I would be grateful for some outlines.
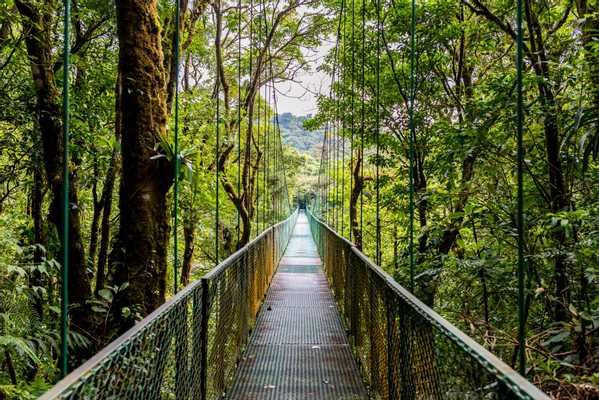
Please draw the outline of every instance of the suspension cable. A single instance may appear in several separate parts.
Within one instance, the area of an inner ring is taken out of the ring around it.
[[[323,154],[324,160],[323,183],[324,185],[323,189],[324,199],[324,214],[325,220],[328,224],[328,164],[328,136],[329,134],[328,129],[328,125],[325,125],[324,140]]]
[[[267,83],[268,75],[266,68],[264,68],[265,72],[264,73],[266,77],[264,91],[265,95],[264,114],[264,128],[265,126],[264,134],[265,150],[263,182],[264,188],[263,216],[264,220],[264,224],[263,229],[269,226],[270,221],[269,218],[271,204],[270,203],[269,186],[268,188],[269,171],[271,159],[269,152],[270,148],[269,137],[270,139],[270,127],[269,116],[270,100],[269,87]],[[269,33],[268,20],[266,10],[266,3],[263,3],[264,31],[265,41]],[[267,47],[267,55],[270,47],[270,43]]]
[[[238,93],[237,104],[238,109],[237,116],[237,193],[241,198],[241,122],[241,87],[242,83],[241,78],[241,54],[242,48],[241,41],[242,9],[241,0],[238,0],[238,43],[237,66]],[[239,245],[241,230],[241,214],[238,207],[237,212],[237,242]]]
[[[220,222],[220,213],[219,198],[220,192],[219,175],[220,163],[219,159],[220,143],[220,78],[221,80],[220,69],[217,65],[216,72],[216,86],[215,90],[216,102],[216,124],[215,128],[216,132],[215,155],[215,183],[216,187],[215,200],[215,263],[217,266],[219,262],[220,238],[219,239],[220,232],[219,224]],[[220,12],[220,0],[218,3],[219,11]],[[217,29],[221,29],[220,25]],[[219,34],[218,40],[220,40],[220,36]],[[220,50],[220,42],[218,48]]]
[[[343,24],[343,32],[341,49],[342,53],[342,61],[339,68],[343,68],[340,87],[339,86],[341,101],[345,102],[345,90],[346,76],[345,57],[346,35],[346,25],[344,9],[345,1],[341,0],[340,20],[339,25]],[[345,156],[346,136],[345,138],[346,122],[344,115],[342,121],[342,158],[341,167],[342,191],[341,196],[342,200],[341,215],[341,236],[345,237],[344,228],[345,230],[345,174],[344,170],[345,166]],[[338,97],[337,104],[337,112],[340,116],[340,101]]]
[[[180,0],[176,0],[175,14],[174,63],[175,84],[174,119],[174,174],[173,207],[174,211],[173,232],[173,256],[174,284],[174,293],[178,292],[178,215],[179,193],[180,160],[179,153],[179,74],[180,52]]]
[[[364,241],[363,232],[363,209],[364,201],[363,197],[364,187],[364,166],[365,162],[364,157],[364,141],[365,119],[365,76],[366,50],[365,46],[366,42],[366,36],[365,32],[366,28],[365,9],[365,0],[362,0],[361,9],[361,20],[362,24],[361,41],[361,90],[360,133],[360,198],[360,249],[362,249]]]
[[[415,41],[416,19],[416,0],[412,0],[411,5],[411,26],[410,49],[410,88],[409,111],[409,123],[410,127],[409,142],[409,215],[410,219],[409,224],[409,246],[410,268],[410,284],[411,290],[413,293],[415,288],[414,275],[415,264],[414,255],[414,144],[415,134],[414,111],[414,106],[416,86],[415,81]]]
[[[351,5],[351,77],[350,99],[351,105],[351,117],[350,124],[351,128],[350,147],[350,203],[349,205],[350,209],[349,240],[352,240],[354,221],[351,214],[352,201],[354,180],[353,178],[354,156],[354,144],[355,122],[354,116],[355,108],[354,98],[355,82],[355,0],[351,0]]]
[[[268,181],[269,167],[270,160],[269,153],[269,133],[268,112],[269,102],[268,85],[265,84],[264,90],[265,94],[264,109],[264,158],[263,167],[264,165],[263,181],[264,192],[263,211],[263,231],[268,225],[268,219],[267,210],[269,201],[268,184],[267,186]]]
[[[335,114],[334,118],[335,144],[335,160],[334,164],[335,172],[335,230],[338,230],[339,224],[339,173],[339,152],[340,142],[339,117],[338,96],[336,92],[335,97]],[[339,42],[341,18],[339,15],[337,31],[336,42],[334,52],[333,69],[330,89],[329,94],[330,101],[332,102],[336,79],[338,82],[339,76],[338,68],[339,50]]]
[[[249,191],[244,195],[248,205],[247,209],[248,215],[248,219],[250,222],[250,230],[249,235],[250,237],[252,232],[251,223],[251,216],[250,211],[255,211],[253,207],[254,198],[252,198],[253,194],[251,188],[252,187],[251,182],[252,152],[254,107],[255,100],[249,99],[249,104],[248,108],[251,108],[251,112],[248,111],[247,119],[248,127],[248,139],[245,144],[247,157],[249,164],[249,168],[250,176],[246,175],[244,169],[244,180],[246,183],[246,188],[243,189]],[[254,39],[253,24],[253,6],[254,8],[253,0],[249,0],[249,71],[248,92],[252,86],[253,72],[253,43]],[[247,181],[248,177],[251,181]]]
[[[271,79],[274,114],[276,135],[275,136],[276,145],[275,145],[278,149],[280,155],[280,159],[279,163],[280,173],[283,178],[284,185],[287,201],[288,213],[292,212],[291,211],[291,206],[289,198],[288,188],[284,166],[283,153],[282,139],[278,115],[279,117],[277,102],[276,92],[274,71],[272,63],[272,58],[270,53],[270,49],[268,49],[269,55],[269,66]]]
[[[381,33],[382,29],[381,12],[381,0],[376,0],[376,64],[375,68],[376,80],[375,92],[376,104],[375,108],[376,122],[375,132],[376,148],[376,214],[375,221],[376,225],[375,229],[376,233],[376,264],[382,266],[381,241],[380,201],[380,145],[380,81]]]
[[[258,235],[260,231],[260,222],[259,218],[260,210],[260,203],[261,199],[260,194],[260,163],[262,159],[260,152],[260,146],[261,136],[260,132],[261,124],[260,90],[260,86],[262,79],[261,73],[258,69],[260,68],[259,62],[256,67],[257,69],[256,79],[258,80],[257,84],[257,115],[256,138],[257,153],[255,179],[256,196],[255,217],[255,234]],[[261,45],[262,33],[261,21],[259,19],[258,32],[256,33],[257,39],[257,45]],[[262,3],[262,0],[260,0],[259,7]],[[258,12],[260,12],[260,8]]]
[[[525,351],[526,335],[526,329],[524,297],[524,276],[526,271],[526,267],[524,257],[524,211],[523,188],[524,162],[523,132],[524,116],[523,83],[523,4],[522,0],[517,0],[517,58],[516,62],[517,76],[517,118],[516,122],[517,126],[517,183],[518,187],[517,196],[517,224],[518,246],[518,324],[519,328],[518,330],[519,344],[518,349],[519,371],[522,376],[525,376],[526,370],[526,355]]]
[[[71,4],[71,0],[65,0],[63,22],[64,27],[63,38],[63,91],[62,95],[63,105],[63,192],[62,247],[61,290],[61,329],[60,366],[61,377],[65,377],[67,373],[68,345],[68,295],[69,253],[69,217],[70,213],[69,200],[69,131],[69,119],[70,115],[69,100],[70,42]]]

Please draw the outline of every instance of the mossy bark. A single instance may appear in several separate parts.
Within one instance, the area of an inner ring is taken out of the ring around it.
[[[49,220],[57,229],[60,238],[62,234],[63,192],[63,162],[62,157],[64,145],[63,137],[62,112],[59,93],[56,82],[57,78],[54,72],[55,59],[53,52],[50,27],[54,24],[56,2],[48,2],[44,7],[40,7],[29,1],[20,0],[15,3],[22,18],[23,29],[27,34],[25,40],[37,102],[37,118],[41,140],[45,177],[52,194],[52,199],[49,210]],[[78,184],[75,171],[71,169],[69,200],[69,241],[68,245],[70,257],[68,282],[69,303],[82,305],[71,310],[71,320],[77,328],[89,333],[93,325],[86,302],[91,297],[91,288],[90,279],[86,271],[85,251],[81,234],[80,213],[78,194]]]
[[[123,320],[120,311],[123,306],[132,307],[142,315],[146,315],[164,302],[166,286],[167,246],[169,232],[166,195],[173,180],[172,163],[165,157],[160,155],[160,143],[167,140],[167,107],[166,78],[161,40],[161,33],[156,0],[118,0],[117,4],[117,24],[119,43],[119,72],[122,77],[122,90],[120,94],[122,142],[122,163],[120,197],[120,227],[117,245],[113,255],[116,285],[128,282],[128,288],[117,295],[114,313],[121,329],[125,329],[132,324],[133,320]]]

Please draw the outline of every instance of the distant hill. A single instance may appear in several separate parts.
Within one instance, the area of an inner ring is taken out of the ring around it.
[[[309,131],[303,128],[304,121],[310,118],[310,115],[304,116],[296,116],[290,113],[283,113],[278,116],[283,143],[292,147],[301,152],[315,156],[315,149],[322,143],[323,135],[323,131]]]

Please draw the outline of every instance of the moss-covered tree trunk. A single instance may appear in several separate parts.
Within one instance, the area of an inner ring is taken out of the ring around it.
[[[49,210],[49,221],[56,226],[59,238],[62,234],[63,192],[63,162],[62,157],[64,145],[63,139],[62,112],[60,104],[60,95],[56,83],[54,50],[52,46],[51,31],[54,21],[56,3],[52,1],[46,2],[42,8],[37,3],[21,0],[15,3],[22,18],[23,29],[27,34],[25,40],[37,102],[37,118],[41,139],[45,177],[52,194],[52,198]],[[86,271],[85,251],[81,234],[80,213],[78,194],[78,184],[75,173],[72,171],[69,198],[69,241],[68,246],[70,255],[68,292],[70,304],[81,304],[71,312],[71,319],[75,326],[85,332],[92,330],[92,322],[86,303],[91,295],[90,279]]]
[[[171,163],[168,158],[160,155],[160,143],[166,140],[167,121],[166,78],[161,40],[161,30],[157,8],[157,0],[118,0],[117,4],[117,24],[119,43],[119,72],[122,78],[121,104],[122,162],[120,197],[120,227],[117,246],[114,254],[115,282],[118,286],[128,281],[128,288],[117,295],[114,312],[120,328],[124,329],[131,325],[132,320],[123,320],[121,310],[124,306],[133,307],[142,315],[146,315],[163,303],[165,298],[168,231],[168,220],[166,196],[173,178]]]

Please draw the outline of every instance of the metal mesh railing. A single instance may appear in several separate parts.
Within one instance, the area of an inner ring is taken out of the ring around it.
[[[504,363],[420,301],[373,263],[350,242],[340,236],[308,211],[310,227],[322,259],[325,272],[347,329],[354,354],[372,399],[549,399],[546,395]]]
[[[225,260],[201,279],[187,286],[175,296],[62,380],[42,397],[42,399],[216,399],[221,398],[230,386],[237,363],[242,354],[260,306],[265,296],[279,260],[283,254],[293,230],[297,216],[297,210],[286,220],[268,229],[250,243]]]

